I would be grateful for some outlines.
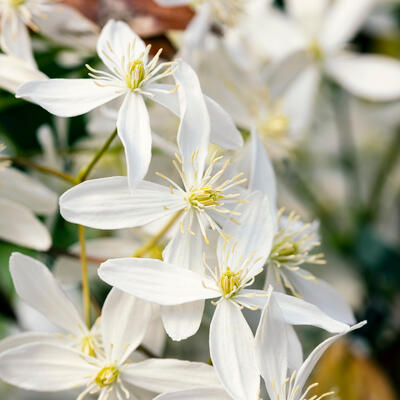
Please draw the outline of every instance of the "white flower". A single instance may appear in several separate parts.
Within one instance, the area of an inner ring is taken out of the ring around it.
[[[8,163],[0,163],[0,238],[7,241],[38,250],[47,250],[51,245],[51,237],[45,225],[35,217],[34,213],[45,215],[51,215],[56,211],[57,205],[57,198],[56,194],[38,181],[16,169],[8,166]],[[4,149],[0,144],[0,151]]]
[[[39,31],[52,39],[71,46],[75,47],[80,44],[90,48],[96,35],[96,26],[89,21],[72,8],[58,3],[52,0],[0,0],[0,17],[1,21],[0,36],[0,42],[3,51],[18,57],[26,61],[34,67],[36,64],[33,57],[31,42],[28,29],[29,28],[35,31]]]
[[[20,255],[13,255],[12,268],[17,290],[25,295],[34,307],[43,312],[55,323],[69,331],[75,336],[86,334],[86,340],[80,336],[82,345],[74,347],[60,336],[33,334],[20,335],[4,340],[0,355],[0,378],[9,383],[28,390],[47,391],[61,391],[80,387],[84,388],[78,399],[82,399],[89,394],[98,394],[100,399],[128,399],[132,389],[131,385],[153,392],[187,389],[200,386],[219,385],[211,367],[203,364],[169,359],[149,359],[141,362],[133,363],[128,358],[142,341],[147,329],[151,314],[151,305],[115,289],[111,291],[105,302],[96,337],[91,336],[75,310],[62,293],[51,277],[50,272],[38,262]],[[17,267],[18,276],[14,275]],[[40,285],[46,280],[45,286]],[[24,265],[17,263],[25,261]]]
[[[215,127],[222,132],[227,132],[226,125],[230,126],[230,122],[220,117],[218,124],[212,113],[208,113],[206,102],[194,71],[186,64],[182,63],[176,74],[177,83],[182,83],[181,99],[182,115],[178,135],[179,154],[173,162],[182,180],[182,187],[161,173],[157,174],[166,181],[167,185],[161,185],[146,181],[141,182],[133,191],[129,190],[128,181],[123,177],[113,177],[87,181],[67,191],[60,197],[60,210],[63,217],[68,221],[100,229],[117,229],[141,226],[165,217],[182,213],[179,219],[179,228],[167,247],[164,257],[182,257],[187,260],[191,257],[198,259],[202,257],[203,241],[198,239],[202,235],[205,243],[209,242],[207,231],[210,228],[219,232],[223,235],[222,228],[223,221],[228,217],[233,217],[237,214],[232,210],[240,200],[240,191],[236,191],[236,187],[242,183],[242,174],[231,176],[224,175],[229,164],[228,160],[219,165],[220,157],[213,157],[207,168],[206,159],[208,154],[210,131],[210,118],[214,123]],[[226,139],[232,143],[237,139],[232,136]]]
[[[265,250],[269,252],[267,262],[268,266],[267,273],[266,287],[272,285],[277,291],[284,292],[286,288],[293,294],[317,306],[331,317],[349,324],[353,324],[355,320],[351,309],[338,292],[328,283],[316,277],[302,267],[303,264],[325,264],[323,254],[315,252],[315,247],[319,245],[318,221],[308,224],[301,221],[296,213],[283,214],[283,210],[278,211],[276,201],[277,194],[276,181],[273,167],[255,131],[253,131],[250,146],[247,150],[242,164],[248,164],[249,174],[249,191],[260,190],[270,199],[273,216],[274,234],[272,247]]]
[[[270,400],[306,400],[309,390],[318,384],[313,384],[303,391],[303,387],[313,368],[327,348],[338,339],[349,332],[362,327],[367,322],[362,322],[337,335],[330,337],[315,348],[297,371],[289,367],[291,354],[287,346],[288,342],[289,327],[285,322],[283,312],[274,296],[269,296],[263,311],[256,334],[255,343],[241,349],[242,344],[238,339],[235,350],[239,359],[233,361],[229,353],[225,355],[231,363],[226,363],[226,374],[229,379],[222,380],[225,390],[216,388],[200,388],[184,391],[173,392],[157,396],[155,400],[185,400],[194,399],[217,400],[260,400],[260,386],[259,373],[263,377]],[[246,363],[246,353],[254,351],[255,356],[253,364]],[[328,393],[322,395],[311,398],[317,400],[324,398]],[[255,378],[249,381],[249,373]],[[289,370],[293,371],[288,375]]]

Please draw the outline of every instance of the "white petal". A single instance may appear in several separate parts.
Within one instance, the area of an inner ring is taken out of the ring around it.
[[[161,306],[161,312],[162,322],[167,333],[173,340],[178,341],[183,340],[195,334],[198,330],[200,326],[203,314],[205,304],[204,300],[198,300],[198,301],[186,303],[174,306]]]
[[[208,96],[204,96],[210,120],[211,127],[210,138],[211,142],[226,149],[235,149],[243,146],[243,139],[232,118],[219,104]]]
[[[336,333],[345,331],[350,327],[347,325],[330,317],[323,312],[316,306],[298,298],[281,293],[274,292],[272,295],[276,297],[278,303],[283,313],[286,322],[293,325],[310,325],[322,328],[329,332]]]
[[[128,173],[129,184],[132,191],[147,173],[151,158],[151,151],[152,143],[150,123],[148,112],[144,100],[142,96],[134,93],[128,93],[125,98],[118,115],[117,126],[119,136],[123,144],[125,151]]]
[[[47,79],[46,75],[41,72],[35,68],[27,62],[15,57],[2,54],[0,54],[0,68],[1,72],[0,77],[0,88],[2,88],[13,93],[15,93],[17,89],[21,84],[34,80],[42,80]]]
[[[10,259],[10,271],[13,281],[16,290],[21,299],[41,313],[53,323],[69,332],[79,335],[86,330],[85,326],[76,310],[74,306],[59,287],[51,273],[45,265],[34,259],[18,253],[13,253]]]
[[[142,341],[147,330],[152,313],[152,308],[151,304],[136,298],[113,287],[106,299],[102,309],[101,324],[103,344],[108,360],[112,361],[117,360],[122,364]]]
[[[277,193],[275,173],[271,162],[255,130],[252,130],[251,137],[251,154],[250,160],[251,164],[249,182],[249,191],[259,191],[266,195],[268,199],[272,215],[274,220],[277,212],[276,199]]]
[[[255,341],[256,356],[261,375],[264,379],[270,399],[280,398],[284,398],[282,391],[287,374],[288,342],[286,326],[282,312],[274,296],[270,295],[263,310],[256,334]]]
[[[64,345],[68,344],[68,339],[61,336],[48,333],[26,332],[10,336],[0,341],[0,353],[26,344],[33,343],[50,343]]]
[[[400,98],[400,62],[396,59],[378,55],[358,55],[350,53],[345,53],[340,56],[330,59],[327,64],[328,73],[340,84],[353,94],[360,97],[373,101],[388,101]]]
[[[161,318],[161,306],[153,303],[152,306],[152,317],[148,329],[144,338],[142,342],[142,346],[150,351],[157,356],[160,357],[164,354],[164,350],[166,345],[167,337]]]
[[[300,369],[299,369],[294,382],[293,387],[299,387],[299,391],[301,391],[304,384],[308,378],[312,370],[320,358],[329,346],[345,334],[352,331],[360,328],[366,324],[366,321],[363,321],[345,331],[326,340],[316,347],[310,354],[305,361]]]
[[[133,295],[148,301],[163,305],[175,305],[215,297],[219,294],[203,286],[203,282],[211,286],[205,277],[187,269],[174,266],[155,259],[125,258],[111,259],[102,264],[99,270],[99,274],[100,278],[109,284]]]
[[[168,393],[157,396],[154,400],[204,400],[233,400],[224,390],[220,389],[208,388],[203,389],[197,389]]]
[[[204,97],[202,92],[198,78],[193,69],[184,61],[180,60],[177,70],[174,75],[176,82],[179,86],[178,90],[181,120],[178,132],[178,144],[182,157],[184,171],[189,184],[193,183],[195,179],[198,181],[202,176],[208,151],[210,132],[210,120]],[[197,174],[197,180],[194,175],[195,170]]]
[[[288,278],[305,301],[314,304],[326,314],[335,319],[351,325],[355,323],[355,317],[350,307],[339,293],[333,286],[322,280],[317,278],[311,280],[309,279],[305,279],[301,276],[302,270],[297,271],[289,271],[285,272]]]
[[[220,238],[218,244],[218,259],[220,267],[230,262],[230,267],[238,269],[244,267],[248,269],[249,276],[259,271],[262,267],[271,250],[274,233],[274,226],[269,206],[269,201],[261,192],[254,192],[246,198],[249,203],[241,204],[234,210],[242,213],[239,217],[235,217],[239,223],[228,220],[223,229],[225,233],[231,235],[232,237],[227,246],[223,238]],[[242,260],[239,264],[238,260]]]
[[[180,111],[179,100],[176,92],[175,91],[175,85],[168,84],[164,84],[152,83],[154,84],[146,85],[145,88],[146,92],[152,93],[155,96],[151,99],[158,103],[172,112],[179,117]]]
[[[5,198],[25,206],[38,214],[49,215],[53,214],[57,209],[58,198],[57,194],[49,189],[39,181],[28,175],[23,173],[16,169],[12,168],[7,168],[0,172],[0,197]]]
[[[123,372],[122,379],[136,386],[155,392],[165,392],[206,387],[220,387],[220,384],[212,367],[204,363],[184,361],[171,359],[150,359],[145,361],[133,364],[127,367]]]
[[[39,221],[29,209],[4,199],[0,199],[0,238],[7,241],[23,246],[42,251],[48,250],[51,245],[51,237],[47,229],[43,223]]]
[[[33,67],[37,67],[33,56],[30,36],[27,28],[22,20],[15,11],[8,14],[9,15],[4,14],[1,19],[1,45],[4,52],[16,56],[30,64]]]
[[[257,399],[260,382],[256,361],[254,347],[254,338],[250,328],[243,316],[239,308],[229,301],[223,300],[216,308],[210,327],[210,353],[214,367],[219,377],[225,388],[235,400],[242,400]]]
[[[108,86],[98,86],[93,79],[52,79],[44,81],[34,81],[23,84],[17,90],[16,97],[23,98],[39,105],[52,114],[62,117],[70,117],[84,114],[91,110],[112,100],[121,95],[114,87]]]
[[[291,325],[286,325],[286,331],[288,343],[288,358],[287,362],[288,364],[288,368],[292,370],[298,370],[303,362],[303,352],[302,345],[296,332]]]
[[[329,0],[317,0],[319,1],[311,0],[286,0],[285,4],[290,15],[295,19],[309,32],[316,33],[323,19],[323,17],[329,4]]]
[[[179,6],[183,5],[190,4],[191,0],[156,0],[154,1],[162,6]]]
[[[171,194],[169,189],[163,186],[144,181],[139,184],[135,191],[131,192],[126,177],[112,177],[90,180],[74,187],[63,194],[60,198],[60,213],[68,221],[99,229],[117,229],[134,227],[143,225],[177,212],[185,206],[182,197],[175,194]]]
[[[99,56],[105,65],[112,71],[115,69],[115,63],[119,65],[123,57],[126,59],[129,50],[133,43],[135,43],[134,47],[131,51],[132,59],[138,58],[145,49],[145,45],[141,38],[133,32],[129,25],[121,21],[109,20],[102,30],[97,45],[97,51]],[[108,58],[105,54],[110,55],[112,61]],[[112,49],[112,53],[110,53],[110,49]]]
[[[377,0],[337,0],[330,8],[321,31],[319,39],[323,47],[328,50],[333,50],[337,49],[352,39],[366,19],[372,8],[375,4]]]
[[[90,364],[83,358],[81,353],[69,348],[53,344],[42,343],[35,343],[21,346],[5,352],[0,355],[0,378],[8,383],[28,390],[45,391],[58,391],[70,389],[81,386],[87,383],[89,377],[95,375],[97,368]]]

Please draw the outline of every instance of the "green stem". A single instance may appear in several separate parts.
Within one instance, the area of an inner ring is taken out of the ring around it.
[[[115,129],[103,145],[97,152],[94,156],[90,163],[78,173],[77,178],[78,181],[81,182],[85,181],[88,176],[94,167],[103,155],[107,150],[117,135],[117,128],[115,128]]]

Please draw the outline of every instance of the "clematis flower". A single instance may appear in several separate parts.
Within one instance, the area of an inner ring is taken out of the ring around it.
[[[231,176],[224,175],[229,164],[229,160],[224,161],[220,166],[221,157],[213,157],[206,167],[210,136],[210,119],[214,120],[207,110],[206,102],[194,71],[186,64],[182,64],[176,74],[177,81],[182,82],[182,115],[178,135],[179,154],[173,162],[184,184],[180,186],[162,173],[158,172],[159,177],[166,181],[167,185],[156,184],[148,181],[141,182],[133,191],[129,190],[128,180],[124,177],[114,177],[87,181],[65,192],[60,199],[60,208],[62,216],[68,221],[100,229],[117,229],[141,226],[168,216],[178,217],[179,230],[175,232],[164,253],[164,257],[183,257],[186,261],[193,257],[201,260],[202,256],[203,242],[208,243],[207,229],[211,228],[224,236],[222,226],[225,219],[236,215],[233,209],[240,200],[240,193],[234,189],[243,182],[241,173]],[[223,132],[226,125],[224,121],[221,125],[216,122],[216,127]]]
[[[283,312],[275,298],[270,296],[264,308],[257,331],[254,348],[257,360],[256,364],[246,366],[256,376],[261,372],[270,400],[306,400],[311,389],[317,387],[317,383],[312,384],[304,390],[304,385],[317,362],[330,345],[346,334],[360,328],[365,325],[365,321],[353,326],[346,331],[329,338],[317,346],[310,354],[298,370],[292,370],[288,369],[289,352],[286,345],[287,327],[284,321]],[[232,373],[229,380],[224,381],[224,389],[212,388],[198,388],[190,390],[167,393],[157,396],[155,400],[187,400],[191,399],[220,400],[260,400],[260,382],[255,379],[251,382],[246,380],[243,371],[243,365],[238,365],[239,369],[235,371],[232,366],[225,372]],[[314,400],[320,400],[333,393],[329,392],[318,396],[310,397]],[[251,351],[251,347],[246,350]]]
[[[218,353],[221,344],[220,340],[226,340],[233,335],[248,337],[249,328],[239,309],[245,307],[254,310],[263,306],[267,297],[267,292],[248,289],[262,270],[268,254],[264,250],[271,247],[273,233],[272,222],[267,199],[259,193],[254,193],[247,198],[249,204],[241,204],[236,208],[241,214],[238,220],[228,222],[224,228],[235,240],[226,241],[223,237],[219,237],[217,247],[218,265],[214,268],[209,267],[204,259],[205,269],[200,265],[192,265],[197,261],[195,256],[188,260],[189,265],[178,263],[179,259],[175,258],[175,264],[152,259],[126,258],[107,260],[99,269],[99,277],[109,284],[143,299],[167,307],[162,307],[163,321],[167,331],[176,341],[194,334],[200,325],[204,307],[204,300],[211,299],[216,307],[210,330],[210,347],[215,367],[221,359],[223,353]],[[310,324],[334,331],[346,329],[347,325],[329,318],[316,307],[292,296],[275,293],[286,312],[285,316],[291,324]],[[234,326],[238,329],[233,330],[227,327]],[[176,308],[167,308],[178,305],[182,307]]]
[[[249,171],[249,191],[259,190],[271,200],[271,208],[273,215],[274,224],[273,245],[265,250],[269,252],[266,262],[268,266],[265,288],[272,285],[276,291],[282,292],[286,291],[315,305],[331,317],[349,324],[353,324],[355,320],[352,310],[335,288],[323,280],[316,277],[302,267],[307,264],[321,265],[325,264],[324,255],[314,250],[320,243],[318,230],[319,226],[318,220],[308,224],[303,222],[297,214],[293,212],[285,214],[284,209],[278,210],[276,179],[273,167],[267,154],[255,131],[252,131],[251,142],[246,149],[242,168]]]
[[[14,168],[8,166],[8,162],[0,162],[0,238],[10,242],[37,250],[47,250],[51,245],[51,238],[47,228],[34,214],[35,213],[42,215],[51,215],[56,211],[57,205],[57,195],[52,191],[38,181],[26,174]],[[0,145],[0,151],[4,150],[4,146]]]
[[[6,382],[27,390],[57,392],[82,387],[82,391],[78,398],[80,400],[91,394],[97,394],[99,399],[128,399],[133,392],[135,387],[154,392],[160,392],[219,384],[211,367],[203,364],[170,359],[148,359],[134,364],[129,357],[142,341],[147,330],[151,312],[151,305],[115,289],[110,292],[103,307],[96,337],[91,336],[75,310],[55,284],[49,271],[38,262],[21,255],[14,255],[11,267],[18,292],[25,295],[36,308],[44,313],[54,322],[76,336],[87,334],[86,339],[80,340],[81,346],[72,346],[60,336],[50,338],[37,334],[27,334],[4,340],[0,354],[0,378]]]
[[[34,60],[28,28],[40,32],[54,40],[58,40],[62,43],[75,47],[79,44],[85,44],[88,48],[92,45],[93,39],[97,34],[97,27],[72,8],[58,3],[52,0],[0,0],[0,17],[1,21],[0,38],[1,47],[4,52],[18,57],[35,67],[36,64]]]

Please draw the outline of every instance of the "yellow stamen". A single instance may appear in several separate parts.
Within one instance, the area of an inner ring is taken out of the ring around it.
[[[107,366],[102,369],[97,375],[95,379],[95,383],[101,388],[112,385],[118,378],[119,374],[119,369],[114,366]]]
[[[236,272],[232,271],[228,266],[226,270],[223,274],[219,279],[219,285],[224,295],[225,296],[229,296],[233,294],[240,288],[242,281],[242,271]]]

